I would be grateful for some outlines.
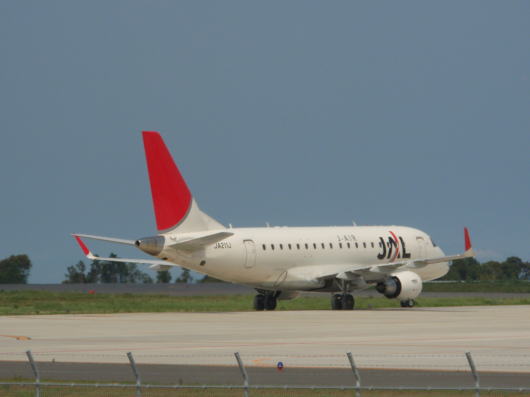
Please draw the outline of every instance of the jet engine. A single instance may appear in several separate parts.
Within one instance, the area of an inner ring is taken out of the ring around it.
[[[379,282],[376,286],[376,290],[390,299],[395,298],[402,300],[402,301],[415,298],[422,292],[422,280],[419,275],[411,271],[405,271],[401,272],[395,273],[382,282]]]

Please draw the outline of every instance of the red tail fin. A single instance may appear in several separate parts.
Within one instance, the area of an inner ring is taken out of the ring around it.
[[[158,231],[170,229],[174,227],[186,218],[192,202],[192,195],[165,145],[163,140],[158,132],[144,131],[143,136],[144,146],[149,177],[150,181],[151,191],[157,226]]]
[[[467,251],[472,248],[471,243],[471,242],[468,229],[467,227],[464,227],[465,246],[465,250]]]

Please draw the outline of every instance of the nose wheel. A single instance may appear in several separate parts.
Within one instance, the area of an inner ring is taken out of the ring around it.
[[[401,307],[406,308],[410,308],[415,306],[416,302],[412,299],[407,299],[409,300],[404,300],[400,301],[400,303]]]

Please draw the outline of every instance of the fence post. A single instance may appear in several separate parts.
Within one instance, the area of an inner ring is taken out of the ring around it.
[[[140,397],[142,393],[141,390],[141,379],[138,371],[136,365],[134,358],[131,352],[128,352],[127,355],[134,375],[136,380],[136,397]]]
[[[361,391],[360,389],[361,385],[361,381],[359,373],[354,361],[353,357],[351,352],[348,352],[347,354],[352,370],[355,380],[356,391],[355,394],[356,397],[361,397]]]
[[[36,397],[40,397],[40,375],[36,364],[33,358],[32,354],[30,350],[26,351],[27,356],[31,366],[35,379],[35,395]]]
[[[470,352],[465,353],[475,381],[475,388],[476,392],[475,393],[476,397],[480,397],[480,386],[479,377],[472,357]]]
[[[248,375],[241,359],[239,352],[235,352],[234,354],[235,356],[244,381],[244,397],[249,397],[249,380]]]

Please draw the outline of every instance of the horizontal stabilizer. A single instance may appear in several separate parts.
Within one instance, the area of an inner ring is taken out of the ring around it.
[[[200,237],[190,239],[178,242],[170,246],[175,249],[182,250],[191,251],[196,250],[225,239],[234,235],[230,232],[219,232]]]
[[[73,234],[73,236],[76,240],[85,255],[88,259],[102,261],[118,262],[125,263],[129,263],[148,264],[152,266],[169,267],[180,267],[170,262],[160,260],[138,259],[140,258],[135,259],[121,258],[101,257],[94,255],[88,248],[84,242],[80,238],[82,235]],[[121,241],[127,241],[126,239]],[[111,241],[109,240],[103,240],[106,241]],[[134,245],[134,242],[131,244]]]
[[[115,238],[100,236],[93,235],[79,234],[73,234],[74,238],[76,236],[86,238],[97,240],[110,242],[134,246],[136,241],[132,240],[131,240]]]

